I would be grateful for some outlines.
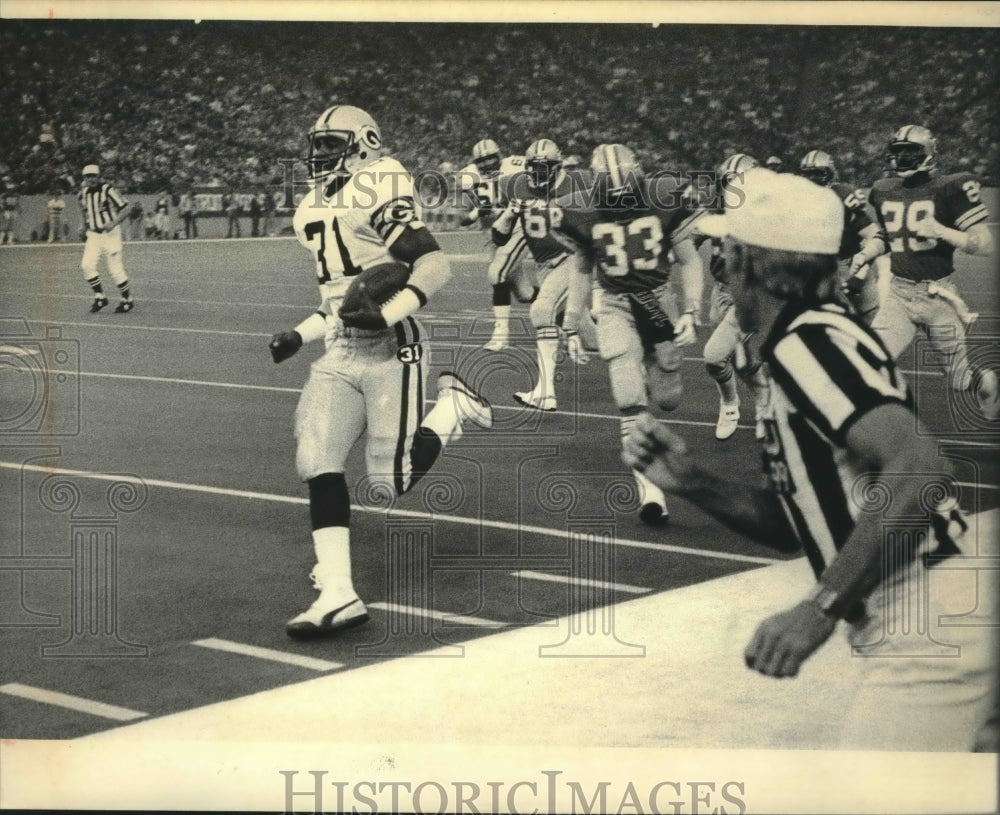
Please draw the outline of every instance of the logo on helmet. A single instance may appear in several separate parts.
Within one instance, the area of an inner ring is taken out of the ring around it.
[[[380,134],[375,130],[371,128],[365,128],[361,134],[361,139],[367,147],[373,150],[379,150],[382,146],[382,140]]]

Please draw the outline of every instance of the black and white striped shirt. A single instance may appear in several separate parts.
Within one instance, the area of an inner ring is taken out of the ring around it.
[[[860,512],[858,501],[851,495],[859,476],[868,469],[852,460],[846,448],[846,434],[856,420],[878,406],[894,402],[912,409],[909,389],[881,341],[871,330],[855,321],[840,304],[830,303],[809,310],[782,314],[761,350],[772,377],[772,412],[765,422],[767,432],[763,454],[765,472],[817,576],[826,568],[849,537]]]
[[[127,206],[127,201],[110,184],[102,183],[91,187],[86,187],[80,190],[78,197],[83,213],[86,225],[87,231],[97,231],[112,222],[120,211]]]

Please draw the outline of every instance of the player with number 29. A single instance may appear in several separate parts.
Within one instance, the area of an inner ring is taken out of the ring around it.
[[[981,197],[981,182],[969,173],[937,174],[937,144],[929,129],[915,124],[900,127],[888,144],[885,159],[889,177],[875,181],[868,196],[882,230],[865,244],[852,261],[852,273],[882,254],[889,253],[891,273],[889,286],[872,325],[895,359],[909,345],[919,328],[942,355],[953,391],[972,391],[984,416],[995,420],[1000,412],[997,372],[969,361],[965,339],[971,315],[953,282],[955,249],[970,255],[989,257],[994,247],[988,225],[989,213]]]

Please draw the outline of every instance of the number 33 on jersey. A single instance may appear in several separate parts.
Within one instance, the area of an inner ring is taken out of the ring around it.
[[[321,189],[311,190],[299,204],[293,219],[294,231],[300,243],[311,251],[323,299],[342,299],[351,281],[362,269],[396,260],[411,264],[422,255],[440,248],[421,222],[414,199],[412,179],[401,163],[390,157],[384,157],[354,174],[337,189],[337,180]]]

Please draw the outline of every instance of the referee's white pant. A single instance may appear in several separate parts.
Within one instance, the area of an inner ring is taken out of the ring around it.
[[[970,751],[976,733],[996,703],[1000,623],[998,553],[1000,510],[968,515],[969,530],[954,541],[962,552],[927,570],[920,558],[880,586],[865,603],[870,618],[847,630],[853,657],[860,660],[862,679],[844,725],[840,747],[844,749],[922,751]]]
[[[108,269],[115,283],[120,285],[128,282],[123,263],[123,247],[121,229],[120,225],[107,232],[101,233],[87,230],[85,245],[81,265],[86,281],[99,277],[98,264],[102,257],[106,257]]]

